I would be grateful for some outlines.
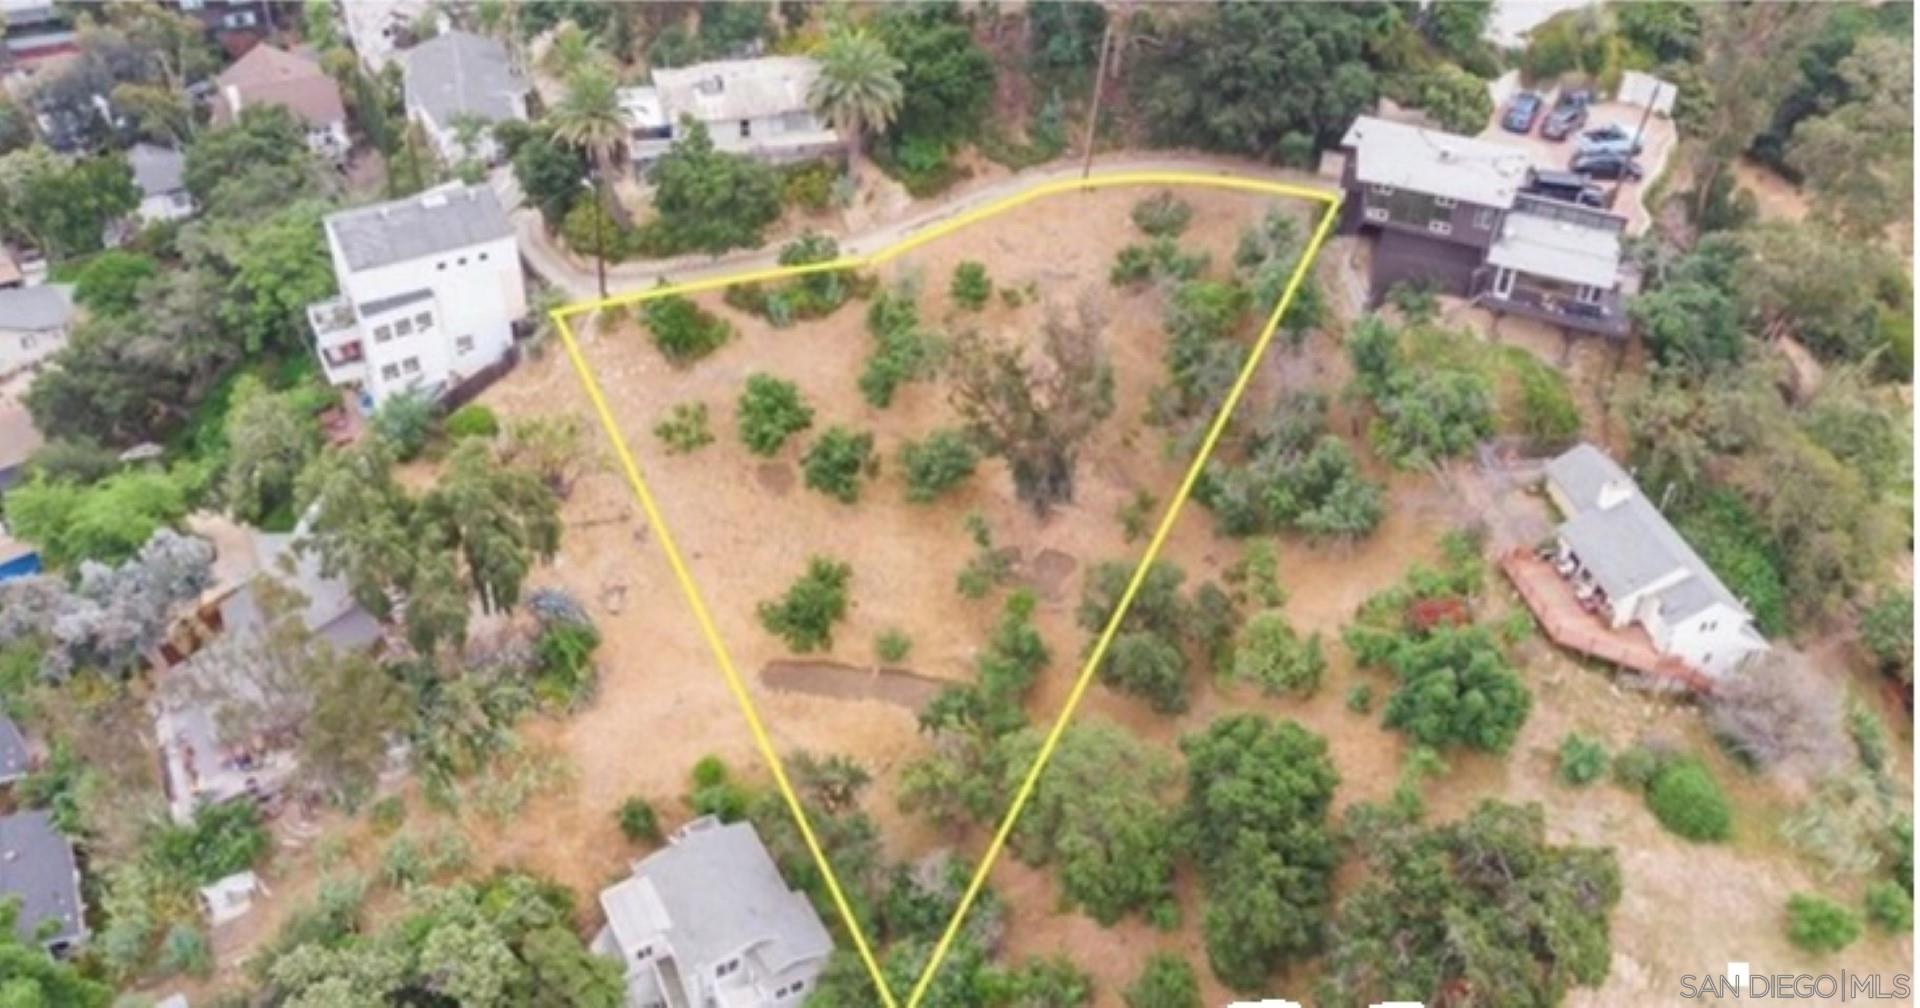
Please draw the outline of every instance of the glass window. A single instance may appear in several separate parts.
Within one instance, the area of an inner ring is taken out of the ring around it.
[[[383,325],[375,328],[373,333],[375,342],[382,343],[389,341],[392,337],[392,331],[389,326]]]
[[[401,318],[393,324],[395,336],[403,337],[411,334],[413,330],[413,325],[411,319],[405,318]]]
[[[472,352],[475,346],[475,339],[471,336],[461,336],[456,339],[456,352],[463,354]]]
[[[1451,224],[1445,221],[1433,220],[1428,222],[1428,230],[1432,233],[1438,235],[1449,235],[1451,232]]]
[[[424,332],[428,330],[432,327],[432,317],[430,313],[419,313],[414,317],[413,322],[415,326],[419,331]]]
[[[410,357],[403,361],[403,367],[406,373],[413,374],[418,374],[421,370],[421,366],[417,357]]]
[[[1457,205],[1456,200],[1450,197],[1442,196],[1436,196],[1434,200],[1434,204],[1437,208],[1446,209],[1452,209]]]
[[[397,365],[390,364],[382,366],[382,377],[389,380],[397,379],[400,375],[400,370]]]

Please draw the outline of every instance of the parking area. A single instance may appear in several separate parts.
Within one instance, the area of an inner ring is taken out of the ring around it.
[[[1612,209],[1627,219],[1627,234],[1641,234],[1649,224],[1649,215],[1641,197],[1645,187],[1660,176],[1676,145],[1677,131],[1672,119],[1646,114],[1642,139],[1643,149],[1638,159],[1643,171],[1641,180],[1622,181]],[[1496,106],[1491,120],[1478,138],[1517,147],[1528,151],[1535,165],[1544,169],[1565,170],[1576,146],[1572,139],[1557,141],[1545,139],[1540,134],[1540,126],[1546,117],[1544,109],[1527,135],[1509,132],[1500,125],[1507,109],[1504,103]],[[1630,133],[1639,128],[1645,111],[1641,106],[1609,101],[1593,104],[1584,130],[1607,124],[1618,124]],[[1540,92],[1550,110],[1553,97],[1552,92]],[[1614,182],[1600,182],[1602,188],[1613,189]]]

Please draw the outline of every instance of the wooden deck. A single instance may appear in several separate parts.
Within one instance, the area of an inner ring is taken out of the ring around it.
[[[1658,651],[1644,630],[1636,625],[1615,630],[1597,616],[1583,610],[1571,586],[1550,563],[1523,549],[1514,549],[1503,555],[1499,566],[1512,582],[1550,639],[1563,647],[1658,680],[1669,681],[1701,694],[1710,691],[1712,680],[1680,659]]]

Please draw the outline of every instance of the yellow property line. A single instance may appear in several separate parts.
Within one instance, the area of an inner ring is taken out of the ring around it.
[[[926,993],[1083,696],[1133,600],[1273,338],[1337,217],[1338,193],[1249,177],[1189,172],[1116,172],[1040,184],[939,222],[887,248],[865,255],[847,255],[828,262],[767,268],[618,295],[555,309],[552,318],[601,424],[611,440],[623,474],[639,502],[729,688],[744,713],[751,735],[828,886],[829,893],[886,1008],[901,1008],[839,882],[684,559],[586,361],[569,321],[574,316],[608,307],[715,289],[733,284],[785,278],[826,271],[872,267],[961,228],[1049,195],[1100,188],[1145,185],[1190,185],[1255,192],[1306,199],[1322,204],[1324,210],[1284,289],[1147,546],[1126,587],[973,874],[959,904],[904,1005],[916,1008]]]

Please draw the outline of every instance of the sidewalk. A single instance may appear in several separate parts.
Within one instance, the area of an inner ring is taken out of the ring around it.
[[[867,254],[890,246],[930,226],[1042,184],[1081,176],[1080,164],[1056,163],[993,180],[953,194],[945,202],[920,208],[898,221],[855,235],[833,233],[845,254]],[[532,270],[576,300],[591,300],[598,296],[594,263],[564,252],[547,233],[537,211],[519,207],[518,191],[507,169],[496,170],[492,183],[510,209],[522,256]],[[777,265],[778,247],[729,252],[717,257],[697,254],[667,259],[609,265],[607,272],[609,294],[644,290],[662,281],[685,282]],[[1299,171],[1226,156],[1175,154],[1144,157],[1133,154],[1119,154],[1095,159],[1093,175],[1148,171],[1176,171],[1223,175],[1255,175],[1332,190],[1337,187],[1328,180]]]

